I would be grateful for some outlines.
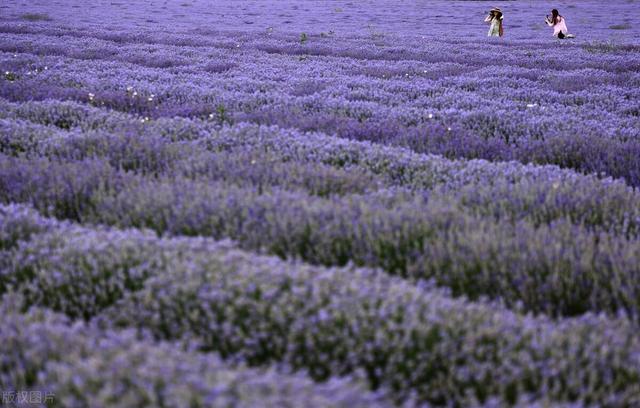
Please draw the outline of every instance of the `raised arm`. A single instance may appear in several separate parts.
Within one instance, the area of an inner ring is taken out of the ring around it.
[[[492,16],[490,15],[486,17],[484,21],[484,22],[489,23],[491,22],[492,18]]]
[[[553,25],[554,27],[553,21],[547,17],[545,17],[545,21],[547,25],[552,27]]]

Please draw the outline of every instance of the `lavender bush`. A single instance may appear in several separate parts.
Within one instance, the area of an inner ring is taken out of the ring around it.
[[[246,407],[259,405],[267,407],[300,406],[325,407],[329,405],[340,407],[390,406],[381,396],[365,392],[347,379],[337,379],[318,385],[300,375],[286,376],[271,370],[262,371],[226,364],[215,356],[198,353],[185,345],[155,342],[147,336],[133,331],[104,331],[90,325],[72,323],[66,317],[41,309],[33,309],[24,314],[15,313],[15,305],[9,305],[4,301],[0,321],[4,330],[0,335],[3,345],[0,384],[4,389],[39,389],[42,400],[50,398],[50,404],[70,407],[105,406]]]
[[[51,99],[74,100],[137,114],[142,118],[183,117],[204,117],[221,124],[247,121],[303,130],[316,130],[346,138],[410,147],[415,151],[441,154],[449,157],[478,158],[555,164],[587,173],[604,173],[637,186],[640,179],[638,132],[638,94],[640,59],[634,46],[611,46],[611,52],[593,52],[594,47],[572,43],[560,47],[542,43],[466,44],[455,54],[449,53],[449,43],[437,38],[427,44],[408,37],[403,45],[380,46],[366,38],[320,37],[310,45],[286,34],[268,35],[255,33],[229,37],[236,45],[212,43],[211,37],[195,33],[191,42],[162,40],[146,32],[122,33],[122,41],[114,41],[110,36],[77,29],[7,23],[4,62],[13,79],[0,82],[0,96],[12,101]],[[574,66],[566,72],[554,56],[561,52]],[[496,63],[489,63],[486,54],[502,55]],[[56,126],[70,127],[75,122],[62,120]],[[223,65],[225,69],[211,69],[211,60]]]
[[[556,2],[576,39],[557,41],[543,21],[547,6],[525,1],[504,2],[505,38],[486,38],[486,2],[437,0],[429,3],[256,1],[96,2],[35,0],[0,4],[0,344],[0,391],[31,389],[52,393],[59,406],[640,406],[640,78],[640,32],[633,1],[609,1],[606,12],[596,0]]]
[[[476,404],[484,403],[509,404],[564,402],[627,404],[637,400],[638,362],[637,328],[626,319],[585,314],[579,318],[552,320],[546,317],[524,316],[498,305],[453,298],[423,282],[417,286],[377,271],[350,268],[328,269],[287,262],[239,251],[230,244],[199,238],[159,239],[143,232],[87,229],[61,222],[36,236],[23,233],[13,239],[18,268],[8,268],[3,274],[11,290],[22,294],[18,307],[47,306],[74,316],[95,317],[92,324],[109,331],[136,328],[147,330],[157,340],[185,340],[202,352],[217,352],[229,362],[256,365],[277,364],[308,372],[316,381],[363,371],[371,388],[385,390],[397,403]],[[15,206],[4,208],[5,217],[29,224],[46,223],[37,213]]]
[[[453,209],[450,202],[413,195],[395,189],[328,199],[314,198],[302,192],[290,192],[275,188],[267,193],[252,187],[227,187],[223,184],[170,178],[162,181],[150,181],[118,171],[102,161],[85,161],[72,165],[59,165],[31,160],[28,164],[8,160],[7,167],[0,168],[0,183],[8,193],[4,200],[30,202],[55,216],[82,221],[105,223],[122,227],[142,227],[174,235],[205,235],[238,240],[242,247],[326,265],[342,265],[349,261],[357,264],[382,267],[390,273],[417,278],[435,278],[440,284],[453,288],[455,293],[474,297],[486,295],[511,302],[524,302],[527,310],[548,312],[554,315],[574,315],[590,310],[628,313],[635,319],[639,316],[637,287],[633,283],[639,272],[640,242],[601,232],[590,232],[563,221],[536,227],[527,222],[496,222]],[[554,242],[557,249],[549,248],[548,242]]]
[[[413,154],[404,150],[363,143],[349,142],[316,134],[301,134],[278,129],[243,125],[218,130],[207,122],[173,119],[144,124],[124,115],[108,118],[98,110],[87,110],[77,104],[44,104],[7,105],[7,119],[0,127],[14,145],[3,148],[4,153],[15,155],[22,154],[52,157],[63,161],[105,156],[113,166],[145,173],[167,172],[171,174],[200,175],[246,183],[280,185],[286,180],[298,179],[296,186],[316,190],[311,183],[337,183],[320,189],[335,192],[345,191],[343,185],[354,185],[356,192],[383,186],[401,186],[416,190],[437,190],[439,194],[456,195],[460,203],[484,214],[499,217],[529,218],[537,223],[548,222],[561,217],[569,217],[574,222],[627,234],[635,235],[639,217],[638,194],[623,183],[607,180],[603,182],[592,176],[584,177],[552,167],[522,166],[512,163],[491,164],[483,161],[453,162],[438,157]],[[81,132],[54,131],[47,127],[36,128],[19,118],[30,118],[40,123],[47,123],[69,116],[85,118],[76,122]],[[317,163],[344,169],[346,173],[334,171]],[[264,166],[272,168],[273,176],[263,170]],[[218,154],[212,155],[201,152],[203,148]],[[223,163],[231,161],[235,164],[232,168]],[[284,174],[275,167],[286,169]]]
[[[280,261],[239,251],[231,245],[200,238],[159,239],[139,232],[97,231],[62,223],[36,236],[23,234],[13,255],[20,269],[6,269],[4,274],[12,290],[22,293],[20,307],[47,306],[74,316],[96,317],[94,323],[106,330],[137,327],[147,330],[157,339],[190,341],[202,352],[216,351],[229,361],[257,365],[277,363],[306,371],[318,381],[363,370],[371,388],[388,390],[396,401],[475,404],[491,402],[514,403],[538,402],[627,403],[638,399],[633,385],[638,380],[636,328],[623,317],[615,319],[590,315],[553,321],[545,317],[522,316],[497,305],[455,299],[425,283],[415,285],[376,271],[356,269],[327,269]],[[5,217],[34,225],[45,221],[34,212],[18,207],[4,207]],[[586,377],[576,380],[577,366]],[[616,344],[604,353],[604,344]],[[572,379],[569,388],[561,385]],[[140,285],[130,285],[133,277]]]

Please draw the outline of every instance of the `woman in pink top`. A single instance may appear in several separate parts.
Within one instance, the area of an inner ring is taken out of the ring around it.
[[[560,15],[557,9],[553,9],[551,16],[546,15],[545,21],[549,26],[553,27],[554,31],[553,35],[560,39],[568,38],[572,38],[575,36],[568,34],[568,30],[565,21],[564,17]]]

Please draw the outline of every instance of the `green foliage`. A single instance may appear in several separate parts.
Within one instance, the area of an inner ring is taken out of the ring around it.
[[[51,21],[52,19],[48,14],[44,13],[25,13],[20,16],[22,20],[31,21]]]

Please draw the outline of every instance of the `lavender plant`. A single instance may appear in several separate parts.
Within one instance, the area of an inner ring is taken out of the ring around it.
[[[239,406],[248,407],[259,405],[267,407],[298,406],[325,407],[329,405],[340,407],[373,407],[391,406],[381,395],[367,392],[349,379],[334,379],[324,384],[316,384],[301,375],[284,375],[272,370],[261,370],[229,365],[216,356],[197,353],[186,345],[155,342],[146,335],[132,331],[103,331],[91,325],[74,323],[64,316],[40,309],[32,309],[23,314],[17,313],[10,297],[3,305],[0,320],[3,330],[0,334],[3,346],[0,385],[4,390],[29,390],[39,397],[36,402],[72,407],[95,406],[134,406],[215,407]],[[9,392],[5,392],[5,403],[11,403]]]
[[[13,256],[22,269],[36,271],[29,281],[13,281],[12,290],[22,293],[19,307],[49,306],[76,317],[83,311],[92,311],[93,325],[107,331],[136,328],[146,330],[157,340],[182,340],[194,345],[201,352],[217,352],[231,364],[280,365],[307,372],[318,381],[363,371],[370,388],[384,390],[398,403],[470,404],[583,403],[629,404],[637,399],[638,340],[635,326],[624,317],[610,318],[588,314],[569,320],[519,314],[496,304],[458,299],[423,282],[416,285],[378,271],[352,268],[323,268],[282,261],[237,250],[232,245],[199,238],[159,239],[132,231],[126,232],[88,229],[62,223],[53,230],[22,239]],[[126,285],[132,276],[124,265],[145,258],[148,273],[137,288]],[[111,288],[123,288],[113,302],[98,304],[98,300],[112,295]],[[25,210],[10,206],[7,212],[24,218]],[[32,223],[42,218],[31,210]],[[108,247],[101,256],[98,249]]]

